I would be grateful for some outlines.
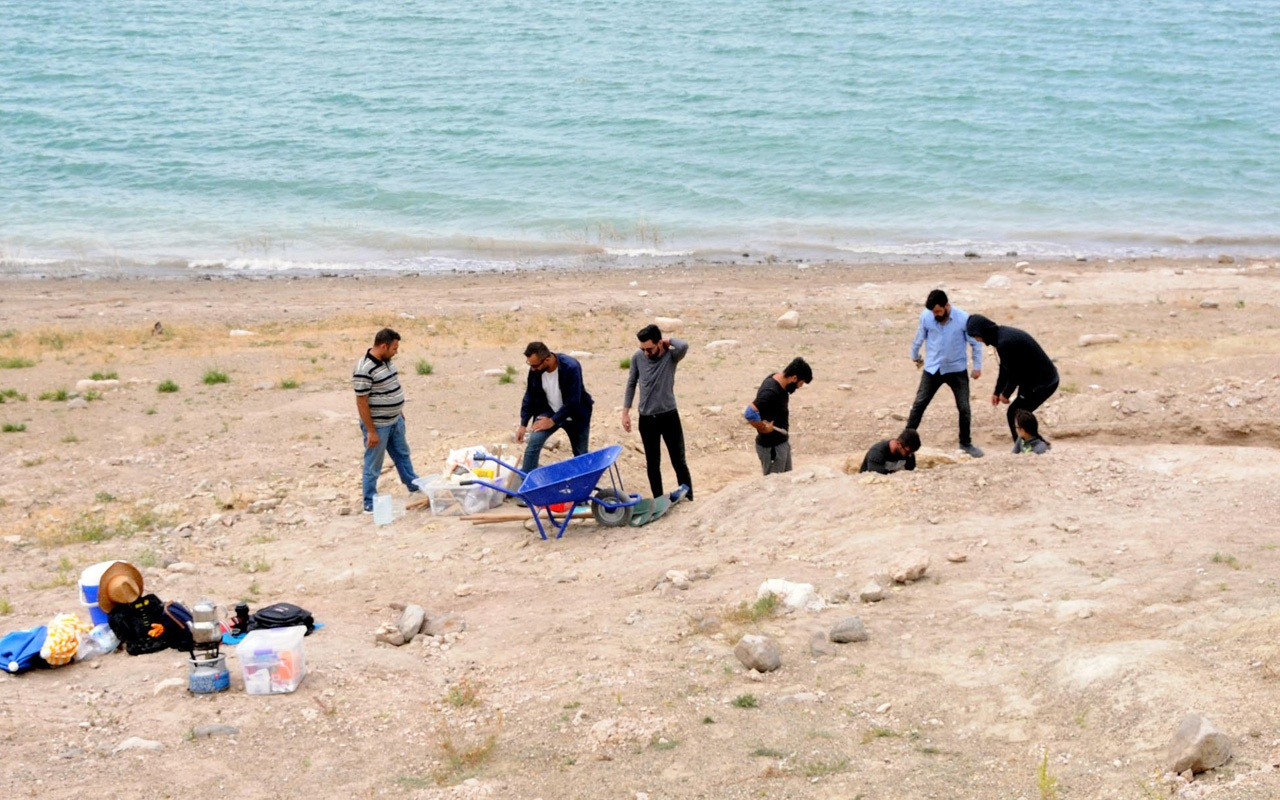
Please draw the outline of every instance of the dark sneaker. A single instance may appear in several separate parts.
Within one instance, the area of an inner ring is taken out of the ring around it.
[[[362,513],[365,514],[371,514],[374,512],[373,511],[372,507],[364,507]]]
[[[515,497],[515,503],[516,505],[523,508],[527,508],[528,504],[526,500],[522,497]]]
[[[984,456],[984,452],[973,444],[964,444],[966,445],[961,445],[959,449],[963,452],[974,458],[980,458]]]

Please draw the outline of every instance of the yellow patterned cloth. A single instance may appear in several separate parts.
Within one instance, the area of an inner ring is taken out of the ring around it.
[[[79,645],[80,634],[90,632],[93,627],[74,614],[59,614],[49,623],[47,637],[39,655],[50,665],[57,666],[67,664],[75,655]]]

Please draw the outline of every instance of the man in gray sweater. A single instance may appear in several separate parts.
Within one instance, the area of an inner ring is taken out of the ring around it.
[[[657,325],[650,324],[637,333],[640,347],[631,358],[629,377],[626,387],[621,421],[624,431],[631,431],[631,411],[638,383],[641,389],[639,428],[646,458],[647,473],[654,498],[663,496],[660,441],[664,439],[679,484],[688,487],[687,499],[693,501],[691,478],[686,463],[684,437],[674,394],[674,379],[677,365],[688,352],[688,343],[678,338],[664,339]]]

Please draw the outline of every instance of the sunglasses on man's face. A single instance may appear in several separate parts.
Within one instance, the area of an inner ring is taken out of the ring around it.
[[[549,357],[545,357],[535,362],[529,362],[529,367],[535,371],[539,371],[544,364],[545,364]]]

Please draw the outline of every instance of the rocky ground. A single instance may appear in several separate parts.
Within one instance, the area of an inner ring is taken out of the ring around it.
[[[927,266],[723,265],[565,274],[334,277],[296,280],[7,280],[0,295],[0,549],[0,630],[27,628],[78,608],[77,579],[85,565],[120,557],[141,567],[149,590],[166,599],[299,603],[326,625],[305,641],[309,675],[293,695],[247,696],[237,673],[229,694],[188,695],[184,654],[114,655],[0,680],[1,781],[13,796],[557,798],[1280,798],[1280,540],[1272,516],[1280,498],[1278,268],[1274,262],[1032,263],[1013,260]],[[359,440],[348,381],[352,364],[383,324],[399,329],[410,444],[420,473],[438,470],[451,447],[510,443],[523,387],[522,346],[533,338],[581,355],[596,404],[592,445],[626,444],[620,467],[629,489],[647,492],[638,434],[624,434],[617,420],[635,331],[656,316],[678,317],[693,348],[676,381],[698,496],[649,527],[612,529],[577,522],[561,540],[543,542],[517,522],[481,526],[415,509],[384,528],[359,513]],[[994,351],[974,391],[975,439],[986,459],[959,456],[950,394],[941,391],[922,424],[922,469],[885,478],[846,474],[870,444],[899,430],[919,380],[907,352],[924,295],[942,285],[958,306],[1031,331],[1058,363],[1063,387],[1040,414],[1050,456],[1010,456],[1002,411],[987,404],[997,367]],[[813,364],[817,380],[791,398],[795,473],[761,478],[740,412],[764,377],[799,353]],[[1202,713],[1230,739],[1232,759],[1190,781],[1168,772],[1168,745],[1185,714]],[[432,632],[398,648],[374,640],[406,603],[425,607]],[[756,601],[769,579],[811,584],[820,609],[790,609]],[[733,651],[745,635],[776,644],[780,669],[748,671]],[[912,550],[928,554],[928,570],[908,584],[885,577]],[[857,616],[867,639],[837,645],[826,634]],[[878,575],[885,599],[861,600]],[[798,312],[797,328],[777,327],[786,310]],[[120,384],[75,386],[94,375]],[[1089,334],[1117,340],[1082,347]]]

